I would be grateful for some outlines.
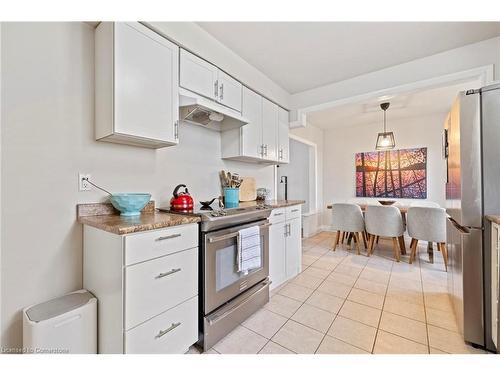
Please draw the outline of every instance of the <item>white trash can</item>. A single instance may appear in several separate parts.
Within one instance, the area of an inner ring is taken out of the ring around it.
[[[91,354],[97,352],[97,300],[88,290],[79,290],[55,299],[23,309],[23,349],[25,353],[43,353],[48,354],[69,353],[73,354],[86,353]]]

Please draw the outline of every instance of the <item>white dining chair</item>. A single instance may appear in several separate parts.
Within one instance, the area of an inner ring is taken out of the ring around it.
[[[366,249],[366,242],[363,233],[365,229],[365,224],[363,214],[359,205],[358,204],[344,203],[337,203],[332,205],[332,227],[336,234],[332,247],[334,252],[345,233],[348,238],[351,233],[357,246],[357,253],[360,254],[360,233]]]
[[[446,218],[447,216],[445,208],[429,207],[409,207],[407,214],[407,221],[408,233],[411,238],[411,242],[410,246],[411,250],[410,259],[410,264],[414,261],[416,257],[418,242],[419,240],[437,243],[438,250],[440,250],[443,256],[446,272],[447,270],[448,257],[446,243]]]
[[[372,255],[376,237],[380,237],[391,238],[393,242],[393,247],[395,259],[399,262],[400,260],[400,255],[403,250],[404,239],[403,236],[405,229],[400,209],[396,207],[388,206],[370,206],[372,205],[366,207],[365,218],[366,230],[369,236],[368,252],[368,256]]]

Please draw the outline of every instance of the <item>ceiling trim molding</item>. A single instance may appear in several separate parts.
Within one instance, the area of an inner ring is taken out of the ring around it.
[[[369,100],[378,97],[388,95],[394,95],[404,93],[409,93],[426,89],[430,89],[442,86],[473,80],[477,80],[481,82],[481,86],[492,83],[494,79],[494,64],[489,64],[475,68],[435,77],[428,79],[413,82],[384,89],[374,91],[350,97],[335,100],[312,106],[301,108],[296,110],[296,118],[300,118],[307,117],[307,113],[344,105],[357,103]],[[306,120],[303,127],[308,125]]]

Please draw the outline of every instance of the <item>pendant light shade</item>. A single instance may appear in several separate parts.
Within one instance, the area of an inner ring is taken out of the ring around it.
[[[384,113],[384,131],[378,134],[376,144],[376,150],[389,150],[395,148],[395,140],[393,132],[386,132],[386,112],[389,107],[390,103],[388,102],[379,104]]]

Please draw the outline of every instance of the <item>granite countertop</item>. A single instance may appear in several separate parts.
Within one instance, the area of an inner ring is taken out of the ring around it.
[[[269,201],[268,200],[264,201],[257,201],[241,202],[239,203],[239,207],[249,207],[264,204],[273,208],[278,208],[292,206],[302,204],[306,203],[305,202],[304,200],[273,200]]]
[[[486,215],[485,218],[490,221],[499,225],[500,225],[500,215]]]
[[[79,223],[91,226],[109,232],[121,235],[187,224],[199,222],[199,217],[160,212],[156,211],[153,200],[143,209],[140,216],[130,217],[120,216],[118,211],[113,208],[111,204],[107,203],[83,204],[77,205],[77,219]]]
[[[271,201],[266,201],[266,205],[268,205],[274,208],[276,208],[287,207],[302,204],[306,203],[305,202],[305,200],[273,200]]]

